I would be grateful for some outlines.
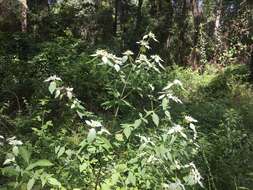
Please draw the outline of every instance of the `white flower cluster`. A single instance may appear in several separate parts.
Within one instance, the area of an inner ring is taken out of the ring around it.
[[[62,81],[61,78],[60,78],[55,75],[49,77],[45,80],[43,81],[45,82],[58,81]]]
[[[183,90],[183,86],[181,82],[182,81],[180,81],[176,79],[172,82],[168,82],[167,86],[166,86],[161,90],[163,91],[158,93],[161,94],[158,99],[162,99],[167,98],[173,100],[174,102],[182,104],[183,103],[178,97],[173,95],[173,90],[172,92],[171,88],[176,85],[181,87]]]
[[[85,120],[85,123],[89,126],[93,128],[100,128],[100,131],[98,131],[98,134],[102,134],[105,133],[109,135],[111,135],[111,133],[103,126],[101,122],[92,120]]]
[[[23,144],[22,141],[18,140],[17,140],[15,136],[14,136],[10,138],[7,138],[6,141],[7,141],[9,145],[16,146],[22,145]],[[0,136],[0,138],[3,138],[3,136]]]
[[[100,57],[102,59],[102,63],[100,64],[105,65],[107,65],[113,68],[118,72],[120,71],[120,68],[125,61],[126,63],[127,57],[128,56],[118,57],[110,53],[105,50],[97,50],[95,54],[91,55],[95,57]],[[128,51],[124,53],[129,55],[133,52]]]

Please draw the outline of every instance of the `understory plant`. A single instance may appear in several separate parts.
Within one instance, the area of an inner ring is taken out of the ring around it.
[[[199,152],[197,128],[197,120],[188,115],[182,116],[180,121],[176,123],[171,116],[171,102],[183,103],[174,93],[174,89],[183,90],[183,85],[179,80],[175,80],[160,88],[151,78],[163,72],[164,68],[162,64],[163,60],[157,55],[149,55],[151,41],[157,41],[153,33],[149,33],[139,42],[140,50],[137,55],[128,50],[120,57],[103,50],[99,50],[93,55],[96,59],[100,60],[98,66],[106,69],[112,81],[107,85],[108,100],[101,105],[112,115],[104,118],[86,110],[84,104],[75,95],[72,88],[65,87],[63,81],[58,76],[52,76],[46,79],[51,97],[40,101],[39,111],[35,112],[31,117],[35,124],[32,128],[31,137],[20,137],[19,141],[16,137],[1,137],[3,142],[1,146],[5,159],[0,173],[5,176],[3,188],[8,189],[76,189],[96,189],[106,190],[115,189],[119,190],[130,189],[161,189],[174,190],[195,189],[202,186],[202,178],[194,162],[194,158]],[[56,105],[61,108],[54,110]]]

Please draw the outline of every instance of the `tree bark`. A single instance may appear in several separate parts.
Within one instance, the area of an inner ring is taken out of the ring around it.
[[[198,2],[199,4],[198,0],[192,0],[192,12],[193,16],[194,28],[194,33],[193,42],[194,44],[192,45],[196,46],[198,42],[200,27],[200,23],[201,17]]]
[[[26,31],[27,33],[27,15],[28,11],[27,0],[20,0],[21,6],[21,16],[20,14],[21,18],[21,31],[25,33]]]
[[[185,44],[186,42],[185,37],[186,29],[186,25],[185,21],[186,23],[187,11],[187,0],[183,0],[182,4],[182,8],[181,17],[179,21],[180,29],[179,35],[179,39],[180,45],[178,46],[179,48],[179,60],[181,65],[185,65],[186,64],[185,55],[186,57],[185,51],[186,53]]]
[[[197,69],[198,65],[199,65],[200,59],[199,51],[197,46],[198,46],[200,32],[200,28],[201,14],[199,8],[199,1],[197,0],[192,0],[192,11],[194,27],[193,45],[193,48],[191,52],[190,58],[191,65],[194,70]]]
[[[172,4],[172,0],[168,0],[167,3],[168,1],[168,10],[166,15],[167,27],[167,32],[166,30],[167,35],[166,39],[165,48],[167,48],[168,49],[171,45],[171,31],[170,33],[173,23],[173,16],[174,12]]]
[[[219,41],[219,35],[220,23],[222,11],[222,0],[217,0],[217,7],[215,15],[214,31],[214,33],[215,39]]]
[[[138,27],[140,26],[142,19],[142,10],[143,0],[139,0],[138,3],[138,11],[137,15],[136,22],[135,30],[138,31]]]
[[[121,0],[115,0],[115,7],[114,22],[114,30],[113,28],[114,32],[114,34],[116,37],[119,32],[120,34],[120,21],[121,17],[120,19]]]

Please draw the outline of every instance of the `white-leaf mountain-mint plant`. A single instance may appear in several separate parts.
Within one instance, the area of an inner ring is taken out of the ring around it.
[[[73,127],[64,129],[64,126],[55,126],[52,121],[46,121],[42,123],[51,123],[50,128],[42,126],[33,132],[38,138],[36,145],[44,142],[44,146],[37,146],[34,150],[41,158],[32,158],[32,153],[26,154],[27,150],[19,151],[19,145],[9,144],[11,150],[6,155],[5,166],[1,168],[2,173],[10,167],[18,171],[19,178],[14,179],[16,186],[25,184],[28,190],[36,187],[62,189],[99,189],[103,190],[118,189],[122,190],[129,189],[176,189],[180,190],[187,189],[193,189],[197,186],[202,186],[202,178],[193,161],[198,151],[197,120],[189,116],[185,116],[180,123],[176,123],[172,120],[170,105],[171,101],[178,103],[183,103],[175,94],[173,88],[183,88],[182,82],[175,80],[169,83],[163,88],[159,89],[154,81],[148,79],[155,75],[160,75],[166,69],[162,64],[162,59],[157,55],[148,55],[151,40],[157,41],[153,33],[148,33],[140,42],[140,52],[135,56],[133,52],[128,50],[120,57],[103,50],[98,50],[93,56],[101,60],[99,65],[106,68],[110,76],[115,79],[107,86],[109,98],[104,104],[108,109],[113,110],[113,117],[102,119],[87,111],[80,100],[73,94],[73,88],[64,87],[61,79],[55,75],[45,80],[48,84],[48,89],[53,98],[63,102],[73,115],[71,121]],[[144,102],[149,102],[140,108],[136,107],[133,101],[132,96],[136,96]],[[131,118],[121,110],[127,109],[131,114]],[[52,127],[59,127],[57,133],[53,133]],[[24,171],[28,175],[23,175]]]
[[[125,137],[127,145],[126,152],[114,167],[111,179],[107,179],[102,186],[106,189],[114,188],[118,185],[126,188],[129,186],[137,187],[141,189],[162,189],[160,188],[170,189],[174,187],[177,189],[183,189],[198,185],[202,186],[201,176],[193,162],[194,157],[198,152],[196,124],[197,120],[189,116],[185,117],[182,125],[177,124],[172,121],[169,106],[171,100],[177,103],[184,103],[173,93],[173,88],[178,87],[184,90],[183,84],[177,79],[169,83],[160,91],[154,88],[157,84],[148,83],[150,91],[148,94],[140,94],[145,101],[150,102],[150,106],[143,107],[143,111],[136,114],[135,120],[131,123],[125,123],[121,124],[122,130],[118,130],[117,135],[122,133]],[[131,105],[133,105],[128,98],[131,94],[143,90],[136,87],[136,80],[142,82],[143,76],[148,78],[150,75],[159,74],[165,69],[162,64],[163,60],[157,55],[148,56],[147,51],[151,48],[149,44],[151,40],[157,41],[153,34],[149,33],[139,42],[140,46],[140,52],[135,56],[129,50],[124,53],[122,57],[116,56],[104,50],[98,50],[94,56],[102,59],[102,65],[108,66],[108,71],[113,76],[118,75],[118,80],[111,85],[119,89],[108,89],[111,91],[121,92],[110,101],[112,102],[126,102]],[[123,105],[118,103],[110,108],[115,108],[115,118],[118,119],[119,111]],[[119,165],[125,168],[123,171],[116,171]],[[129,173],[125,179],[123,173]],[[117,180],[114,179],[116,174]],[[117,70],[114,66],[117,65]],[[124,118],[124,115],[119,116]]]

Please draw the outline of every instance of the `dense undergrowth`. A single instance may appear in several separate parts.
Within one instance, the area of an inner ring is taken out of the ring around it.
[[[140,53],[134,54],[129,51],[117,56],[101,50],[96,52],[80,40],[69,38],[57,38],[51,42],[31,42],[29,38],[17,36],[12,42],[7,44],[2,40],[0,52],[0,139],[0,159],[1,165],[0,189],[105,189],[215,189],[219,190],[238,189],[253,189],[252,173],[253,139],[252,135],[253,117],[253,94],[249,79],[249,70],[246,65],[232,65],[227,67],[207,66],[203,73],[175,66],[163,68],[164,62],[156,55],[149,55],[149,42],[157,39],[150,33],[140,41]]]

